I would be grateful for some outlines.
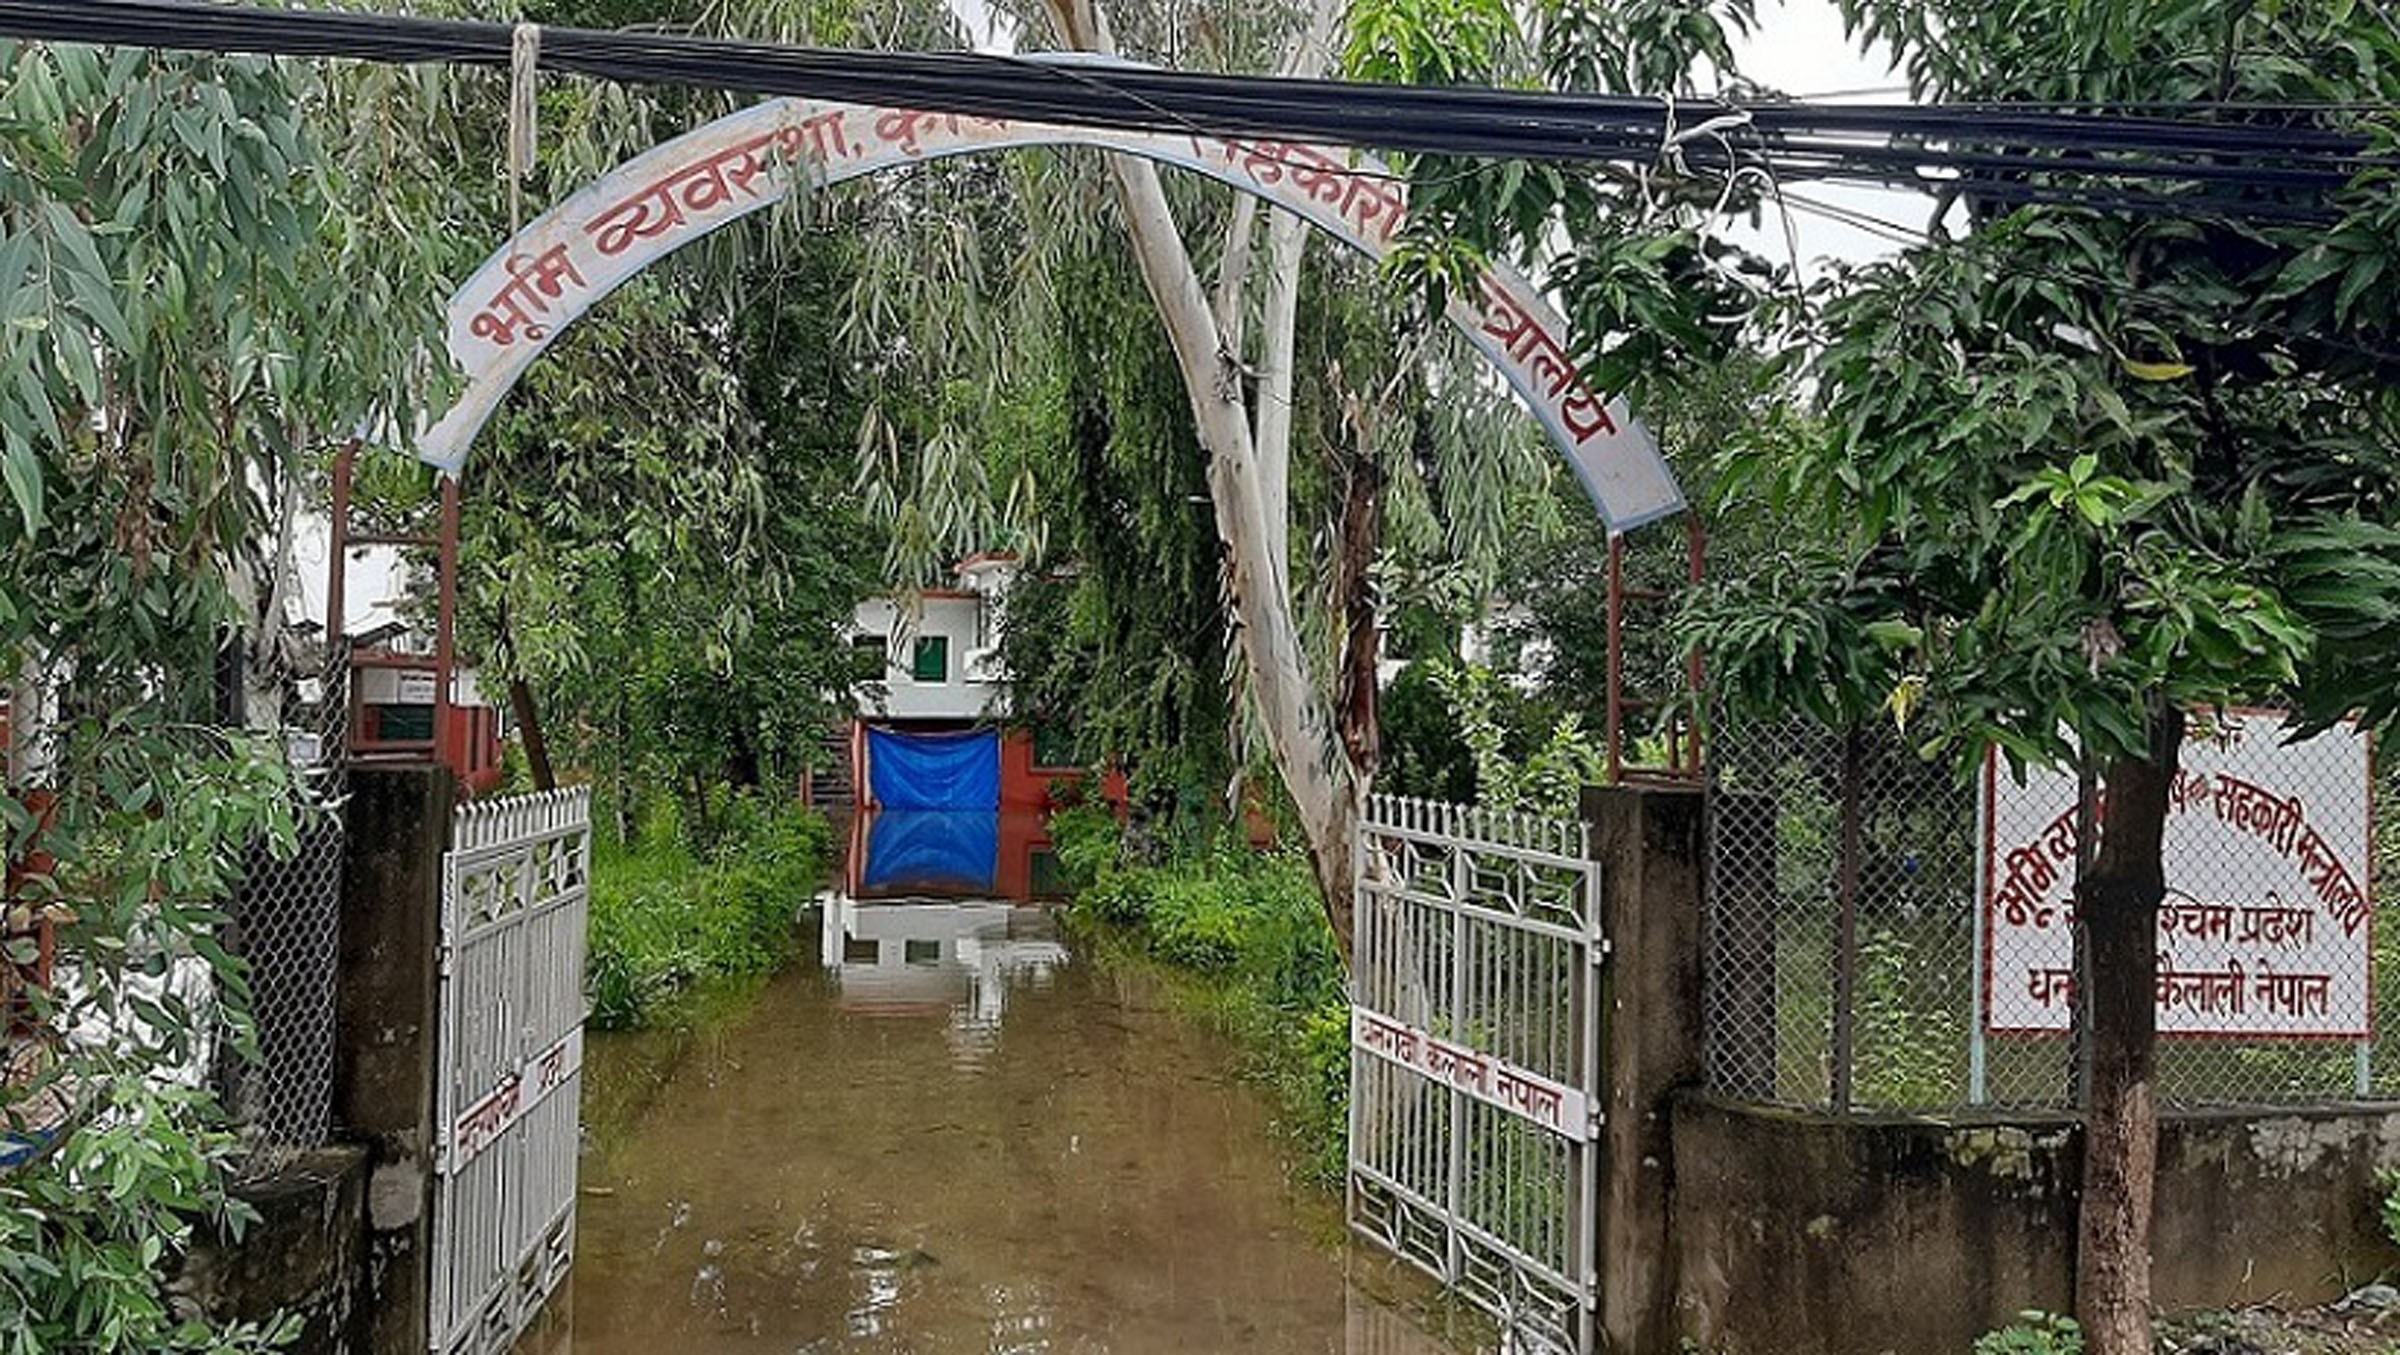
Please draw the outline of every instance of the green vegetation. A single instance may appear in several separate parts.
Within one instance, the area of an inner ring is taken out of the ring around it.
[[[291,654],[258,621],[281,613],[286,579],[263,556],[304,504],[327,433],[412,423],[436,361],[440,234],[390,229],[394,209],[425,205],[426,167],[458,164],[435,148],[433,101],[385,98],[407,77],[346,67],[7,42],[0,46],[0,359],[11,380],[0,407],[0,662],[13,689],[7,794],[0,796],[11,904],[56,922],[63,985],[26,995],[37,1027],[111,1031],[111,1040],[10,1041],[0,1085],[0,1138],[32,1156],[0,1174],[0,1352],[260,1350],[285,1334],[255,1326],[216,1329],[169,1305],[167,1279],[204,1232],[238,1235],[248,1214],[225,1189],[239,1147],[211,1090],[184,1085],[218,1045],[255,1058],[247,970],[217,942],[224,902],[250,852],[290,855],[311,806],[268,724]],[[6,960],[26,964],[33,943],[17,936]]]
[[[1296,852],[1261,853],[1227,837],[1149,862],[1133,859],[1116,821],[1101,810],[1075,809],[1061,812],[1051,825],[1063,869],[1075,894],[1069,918],[1086,930],[1117,939],[1180,973],[1207,1016],[1243,1046],[1251,1074],[1274,1093],[1294,1149],[1297,1176],[1327,1187],[1341,1180],[1348,1091],[1349,1017],[1341,963],[1326,925],[1311,870]]]
[[[1574,815],[1583,786],[1603,781],[1606,771],[1605,752],[1582,727],[1580,714],[1570,711],[1559,714],[1543,739],[1533,740],[1504,726],[1498,709],[1506,684],[1491,670],[1481,665],[1435,665],[1431,679],[1443,695],[1473,764],[1477,803],[1489,811]]]
[[[663,805],[644,817],[630,842],[600,836],[595,843],[587,969],[592,1024],[602,1029],[628,1029],[653,1023],[671,1000],[708,981],[769,973],[792,958],[795,912],[818,890],[831,852],[830,832],[822,815],[797,804],[774,805],[755,795],[720,794],[712,819],[716,833],[696,848],[672,809]]]
[[[2019,1313],[2019,1322],[1987,1334],[1976,1342],[1972,1355],[2082,1355],[2085,1345],[2080,1327],[2073,1318],[2039,1312]]]

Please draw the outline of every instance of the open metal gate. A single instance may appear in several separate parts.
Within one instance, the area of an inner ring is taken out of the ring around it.
[[[1601,1117],[1599,983],[1604,956],[1597,871],[1582,823],[1393,797],[1374,797],[1362,833],[1353,996],[1348,1212],[1353,1230],[1429,1273],[1501,1322],[1515,1351],[1583,1354],[1595,1349],[1597,1169]]]
[[[463,805],[456,810],[444,870],[440,951],[436,1169],[429,1334],[436,1355],[503,1355],[565,1274],[573,1251],[590,846],[589,792],[579,788]]]

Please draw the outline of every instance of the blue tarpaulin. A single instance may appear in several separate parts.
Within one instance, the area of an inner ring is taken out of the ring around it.
[[[867,894],[918,893],[945,896],[980,896],[992,893],[996,884],[1000,817],[996,811],[886,811],[875,812],[867,837],[866,858],[861,874],[860,891]]]
[[[1000,804],[1000,739],[997,730],[925,733],[869,728],[868,735],[869,788],[874,805],[893,810],[995,811]]]

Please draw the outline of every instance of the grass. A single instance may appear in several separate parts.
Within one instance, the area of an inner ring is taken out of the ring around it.
[[[830,856],[830,832],[823,817],[805,807],[744,797],[728,801],[715,842],[696,850],[668,810],[646,817],[631,842],[595,842],[587,972],[593,1027],[629,1030],[650,1024],[680,995],[713,980],[772,972],[794,954],[794,915],[816,892]]]
[[[1233,841],[1218,842],[1154,864],[1127,860],[1115,821],[1103,812],[1079,809],[1060,812],[1050,829],[1074,897],[1068,917],[1079,930],[1141,954],[1179,975],[1194,1006],[1241,1047],[1247,1074],[1271,1091],[1301,1179],[1330,1188],[1343,1180],[1349,1070],[1349,1015],[1341,965],[1306,860],[1288,852],[1260,853]]]

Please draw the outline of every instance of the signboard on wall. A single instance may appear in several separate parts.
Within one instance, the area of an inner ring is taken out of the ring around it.
[[[2363,730],[2346,725],[2292,744],[2278,715],[2253,713],[2195,720],[2171,792],[2164,837],[2166,896],[2159,922],[2158,1029],[2163,1036],[2367,1039],[2371,1034],[2370,746]],[[2030,769],[2022,786],[1994,757],[1984,768],[1980,875],[1985,1027],[1993,1035],[2066,1032],[2073,1000],[2072,897],[2077,855],[2076,780],[2072,773]]]
[[[411,705],[433,705],[436,701],[438,689],[436,675],[428,672],[405,670],[397,673],[396,704]]]

